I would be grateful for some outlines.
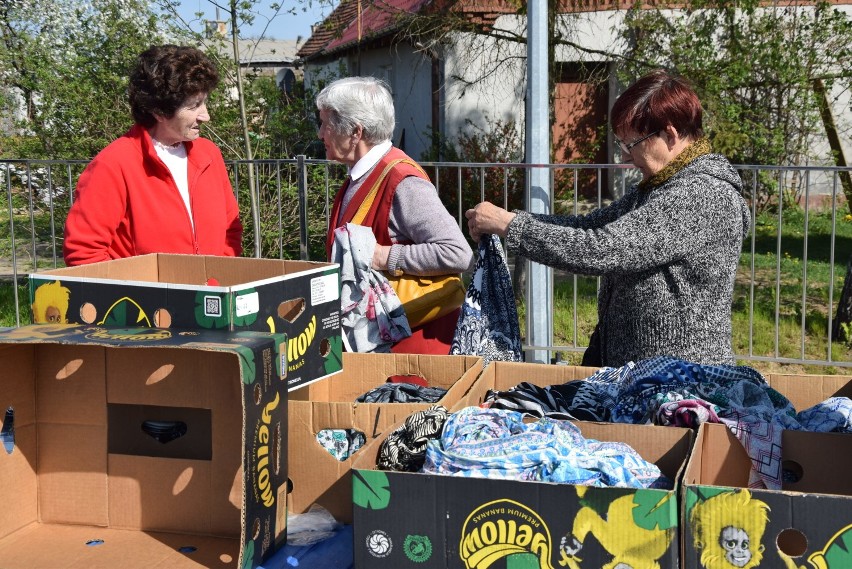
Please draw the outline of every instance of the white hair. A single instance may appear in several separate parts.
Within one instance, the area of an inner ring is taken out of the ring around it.
[[[326,86],[316,97],[316,105],[319,111],[327,111],[329,126],[337,134],[352,134],[359,124],[362,128],[363,140],[369,144],[375,145],[391,139],[395,125],[395,117],[393,101],[389,88],[385,82],[377,78],[365,76],[339,79]]]

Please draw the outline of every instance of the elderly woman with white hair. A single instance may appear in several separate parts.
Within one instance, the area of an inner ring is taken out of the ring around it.
[[[349,176],[335,197],[329,224],[327,251],[330,258],[335,229],[350,223],[370,227],[377,243],[372,258],[371,268],[382,271],[392,280],[403,275],[430,277],[459,274],[469,267],[473,254],[457,223],[440,200],[436,189],[420,166],[390,142],[396,124],[393,100],[386,83],[371,77],[349,77],[332,82],[317,95],[316,102],[320,121],[319,136],[325,145],[327,158],[348,165]],[[448,354],[459,314],[460,298],[457,304],[426,323],[411,320],[412,335],[394,344],[391,350],[396,353],[425,353]]]

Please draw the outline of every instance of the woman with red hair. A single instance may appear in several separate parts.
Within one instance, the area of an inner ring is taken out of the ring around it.
[[[731,344],[731,309],[734,281],[743,239],[751,223],[748,208],[741,195],[742,185],[739,175],[724,156],[714,154],[702,128],[702,108],[696,93],[684,80],[659,69],[639,79],[615,101],[610,119],[622,157],[642,171],[643,179],[611,204],[586,215],[566,216],[534,214],[521,211],[509,212],[484,201],[466,212],[471,237],[475,240],[490,232],[506,238],[507,250],[537,262],[577,274],[602,276],[598,300],[598,324],[582,364],[619,367],[629,362],[664,355],[704,364],[733,364],[734,360]]]

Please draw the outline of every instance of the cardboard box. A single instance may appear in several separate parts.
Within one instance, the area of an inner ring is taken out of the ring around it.
[[[287,336],[254,332],[188,331],[142,328],[111,329],[87,326],[37,325],[0,332],[0,408],[4,412],[0,443],[0,566],[4,569],[109,568],[257,567],[286,536],[287,438],[287,390],[281,373]]]
[[[685,568],[749,567],[838,569],[852,566],[852,556],[849,545],[852,540],[852,479],[849,475],[849,459],[852,455],[852,436],[845,434],[784,431],[780,450],[782,463],[791,478],[784,483],[781,491],[747,488],[751,462],[742,445],[724,424],[705,424],[700,427],[695,446],[684,476],[683,523],[683,559]]]
[[[103,326],[140,326],[174,329],[194,329],[250,330],[288,334],[287,384],[291,390],[340,371],[342,347],[339,317],[339,268],[337,264],[192,255],[150,254],[93,264],[57,269],[29,275],[31,305],[34,323],[73,323]]]
[[[293,486],[289,504],[293,513],[306,512],[314,502],[324,507],[340,522],[352,523],[352,509],[350,467],[357,454],[344,461],[339,461],[317,442],[316,435],[322,429],[355,429],[363,433],[368,443],[414,412],[429,407],[431,403],[355,403],[358,397],[386,382],[390,376],[401,374],[418,374],[426,378],[431,386],[449,390],[438,403],[449,408],[465,394],[482,370],[482,358],[471,356],[448,356],[401,354],[365,354],[345,352],[343,356],[343,372],[290,394],[289,409],[289,450],[290,476]]]
[[[543,387],[562,384],[575,380],[588,378],[601,369],[593,367],[539,364],[535,363],[522,363],[497,361],[490,364],[483,372],[465,397],[457,404],[453,410],[457,410],[467,406],[478,406],[482,404],[489,390],[505,391],[523,382],[528,382]]]
[[[798,413],[826,400],[831,397],[843,397],[852,398],[852,377],[844,375],[804,375],[782,374],[770,374],[766,379],[771,387],[789,399]]]
[[[596,488],[563,484],[498,480],[376,470],[375,466],[381,440],[377,439],[362,451],[353,464],[354,548],[355,568],[408,567],[462,569],[539,568],[592,568],[654,567],[674,569],[679,566],[677,490]],[[693,432],[681,428],[577,422],[586,438],[626,442],[675,482],[680,478],[689,450]],[[562,550],[563,539],[570,544],[575,537],[581,544],[579,565]]]

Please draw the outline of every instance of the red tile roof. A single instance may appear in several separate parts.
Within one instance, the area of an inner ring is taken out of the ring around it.
[[[358,0],[341,0],[341,2],[323,22],[315,27],[310,37],[297,52],[297,56],[303,58],[308,58],[323,51],[328,43],[334,39],[343,32],[348,25],[357,17],[358,5]]]
[[[391,33],[397,29],[400,19],[409,14],[415,14],[431,2],[431,0],[341,0],[341,2],[325,21],[317,27],[312,35],[299,51],[297,55],[305,59],[322,54],[330,54],[354,45],[366,39],[374,39]]]
[[[300,49],[296,55],[306,60],[321,55],[328,55],[352,47],[365,40],[377,39],[391,34],[399,29],[401,19],[410,14],[416,14],[426,10],[435,13],[455,12],[464,13],[469,22],[488,26],[501,14],[517,13],[518,9],[514,2],[507,0],[342,0],[337,8],[319,25],[315,28],[310,38]]]

